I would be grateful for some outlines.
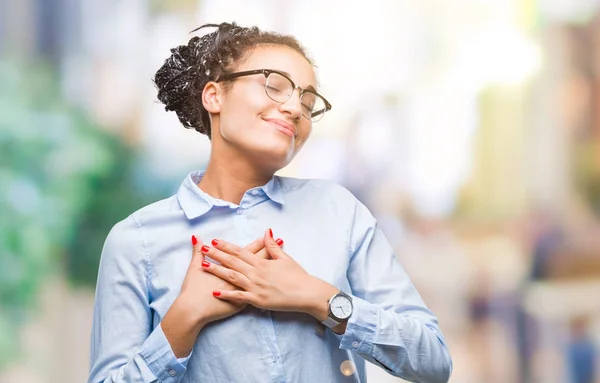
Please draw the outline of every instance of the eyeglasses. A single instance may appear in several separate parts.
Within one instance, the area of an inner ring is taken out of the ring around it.
[[[331,109],[331,104],[322,96],[312,89],[304,89],[297,85],[284,73],[276,70],[266,69],[253,70],[238,72],[222,75],[216,82],[230,80],[244,76],[259,74],[263,74],[266,78],[265,85],[265,93],[269,98],[278,103],[282,104],[290,100],[295,89],[299,89],[301,107],[303,116],[313,122],[319,121],[327,111]]]

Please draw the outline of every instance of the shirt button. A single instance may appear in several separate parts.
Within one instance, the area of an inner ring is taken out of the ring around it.
[[[173,377],[177,374],[175,370],[172,369],[168,371],[169,375],[172,377]]]
[[[357,341],[353,341],[352,343],[352,347],[354,348],[358,348],[359,344],[359,342]]]
[[[277,356],[272,356],[272,361],[273,363],[277,361]]]
[[[238,208],[240,209],[237,209],[236,213],[239,215],[243,214],[243,210],[244,211],[242,208]]]
[[[258,190],[252,190],[251,194],[255,196],[258,195],[259,191],[258,193]]]

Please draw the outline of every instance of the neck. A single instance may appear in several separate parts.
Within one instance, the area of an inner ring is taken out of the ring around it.
[[[250,189],[255,187],[264,185],[272,178],[273,174],[262,172],[250,163],[247,159],[239,158],[226,158],[213,156],[212,153],[204,176],[198,184],[201,190],[215,198],[234,203],[239,204],[245,192]]]

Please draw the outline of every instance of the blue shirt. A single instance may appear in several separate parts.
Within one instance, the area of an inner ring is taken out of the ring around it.
[[[436,318],[426,306],[398,261],[389,243],[366,207],[344,188],[328,181],[295,179],[275,176],[265,185],[246,191],[239,205],[213,198],[196,186],[204,173],[195,171],[185,179],[176,195],[142,208],[114,226],[107,238],[102,252],[97,285],[91,344],[91,370],[88,382],[240,383],[255,382],[365,382],[365,360],[409,381],[437,383],[448,381],[452,367],[452,362]],[[272,228],[274,235],[284,240],[283,249],[309,273],[335,286],[353,297],[354,311],[342,336],[328,329],[321,335],[316,329],[318,321],[307,314],[262,310],[249,306],[241,312],[224,320],[211,323],[202,329],[189,357],[181,359],[176,358],[160,326],[161,321],[178,295],[192,255],[191,234],[198,235],[206,244],[215,237],[243,246],[262,236],[267,228]]]

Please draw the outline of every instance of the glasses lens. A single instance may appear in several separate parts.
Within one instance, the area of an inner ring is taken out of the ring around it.
[[[267,95],[273,100],[280,103],[284,103],[288,101],[292,95],[294,90],[293,82],[284,76],[274,72],[270,72],[266,80],[265,87]],[[302,109],[302,115],[306,118],[311,120],[314,122],[319,121],[323,116],[326,110],[326,102],[322,97],[311,91],[305,90],[300,100]]]
[[[324,99],[320,96],[310,91],[305,91],[302,96],[301,101],[302,109],[302,113],[306,118],[310,119],[314,122],[319,121],[323,116],[326,110],[326,104]]]
[[[293,85],[290,80],[283,76],[277,73],[271,72],[268,76],[266,81],[265,88],[268,96],[275,101],[281,103],[287,102],[290,98],[293,91]]]

